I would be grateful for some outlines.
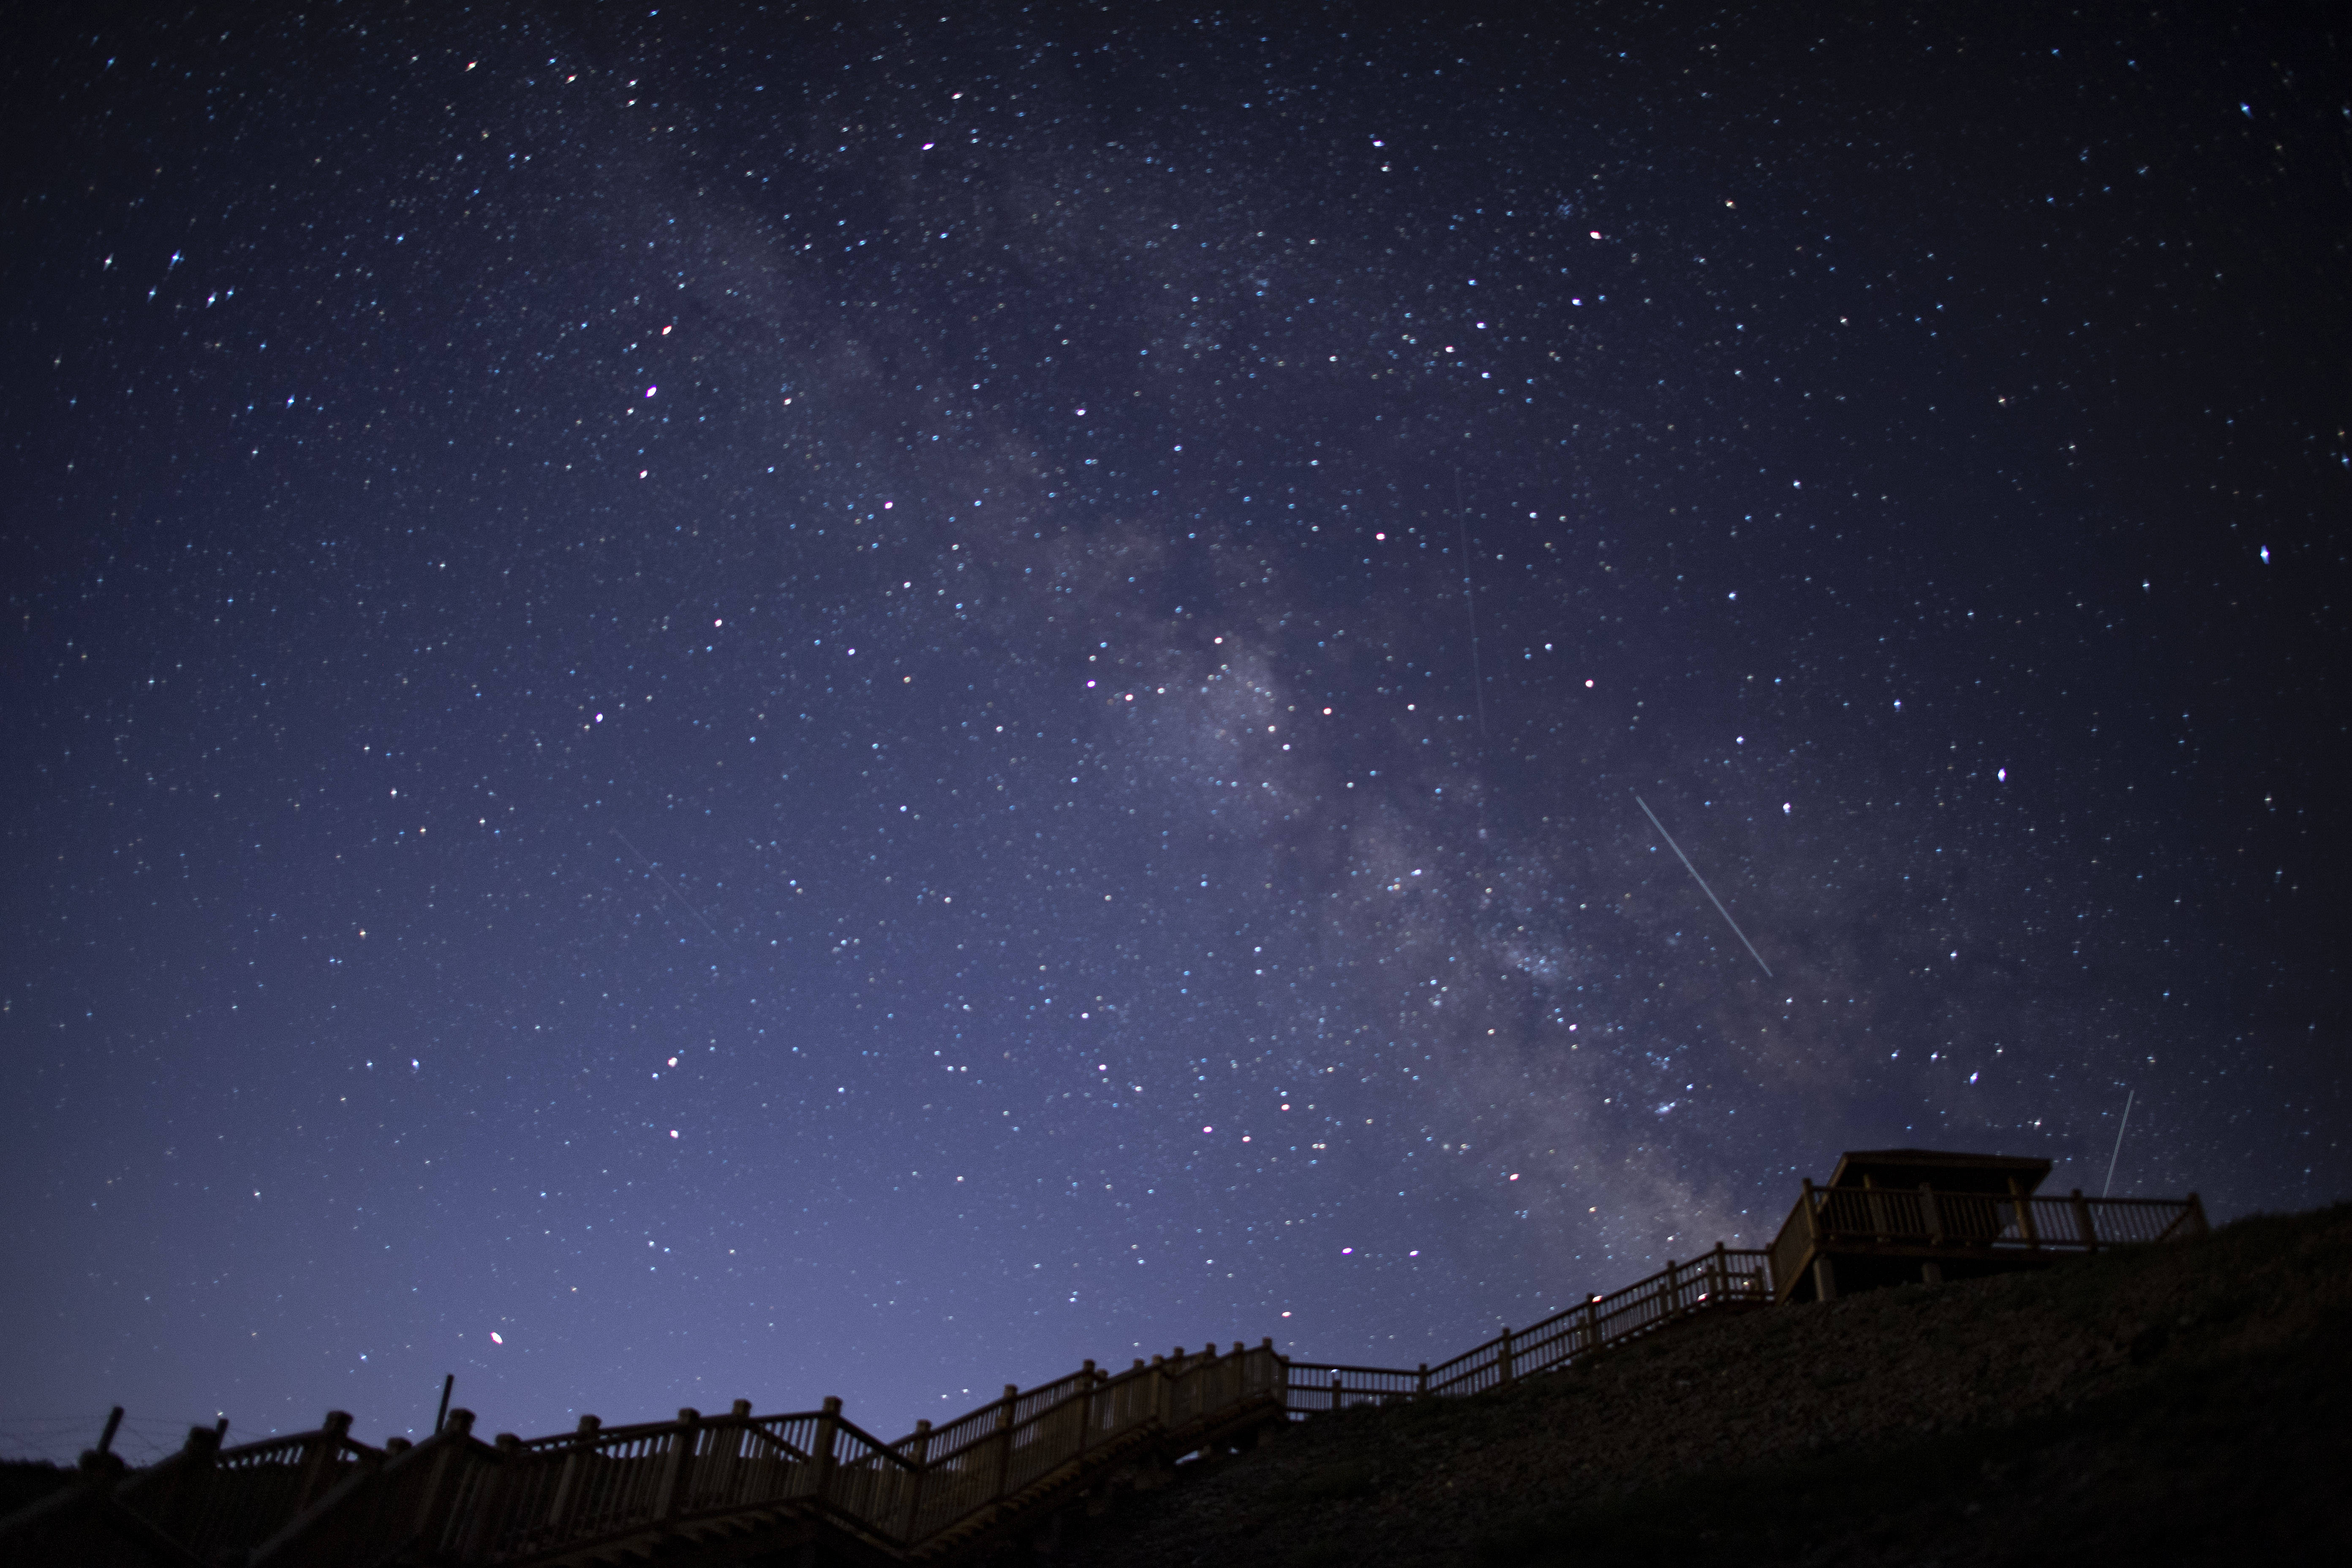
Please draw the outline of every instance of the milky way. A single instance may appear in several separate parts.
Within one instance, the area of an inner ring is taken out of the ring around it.
[[[1760,1245],[1840,1150],[1916,1144],[2050,1156],[2055,1187],[2096,1186],[2130,1093],[2117,1191],[2200,1192],[2221,1215],[2343,1193],[2342,973],[2315,891],[2336,879],[2318,737],[2340,738],[2344,312],[2341,89],[2311,36],[2226,34],[2170,12],[2104,34],[2035,16],[1972,35],[1938,11],[1802,34],[1705,12],[1387,25],[1293,14],[660,8],[580,22],[351,15],[59,37],[14,68],[41,130],[8,198],[9,928],[1,977],[14,1192],[0,1435],[68,1448],[117,1401],[157,1437],[217,1411],[251,1435],[352,1409],[367,1436],[427,1426],[445,1371],[491,1431],[842,1396],[886,1434],[1075,1366],[1262,1334],[1308,1357],[1412,1366],[1715,1245]]]

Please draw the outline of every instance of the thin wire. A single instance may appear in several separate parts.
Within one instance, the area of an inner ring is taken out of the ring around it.
[[[2124,1110],[2105,1184],[2102,1193],[2103,1200],[2111,1192],[2113,1178],[2120,1152],[2120,1148],[2136,1090],[2127,1090],[2126,1105]]]
[[[1463,555],[1465,606],[1469,627],[1474,672],[1474,684],[1481,740],[1482,762],[1489,742],[1480,658],[1480,648],[1471,580],[1469,538],[1459,469],[1454,471]]]
[[[1772,977],[1771,971],[1706,881],[1644,802],[1637,795],[1633,797],[1680,859],[1745,945],[1768,978]]]
[[[617,829],[613,829],[614,837],[624,843],[646,866],[650,875],[654,876],[679,904],[687,909],[709,930],[711,934],[723,943],[725,940],[709,920],[669,884],[667,879],[662,877],[643,853]]]

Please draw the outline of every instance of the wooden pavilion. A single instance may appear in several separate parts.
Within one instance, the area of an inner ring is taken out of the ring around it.
[[[2055,1259],[2116,1246],[2201,1234],[2208,1228],[2200,1199],[2086,1199],[2078,1188],[2064,1197],[2042,1196],[2038,1190],[2053,1167],[2046,1159],[1969,1152],[1899,1149],[1845,1152],[1825,1185],[1806,1179],[1801,1195],[1770,1249],[1776,1303],[1833,1300],[1842,1293],[1910,1282],[1931,1283],[2045,1266]]]

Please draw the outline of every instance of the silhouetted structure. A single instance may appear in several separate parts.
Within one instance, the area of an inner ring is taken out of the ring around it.
[[[2048,1160],[1980,1153],[1898,1149],[1844,1152],[1825,1186],[1805,1180],[1801,1195],[1770,1249],[1776,1303],[1835,1300],[1840,1294],[1906,1282],[1934,1283],[2045,1266],[2061,1257],[2204,1233],[2208,1227],[2198,1194],[2185,1199],[2086,1198],[2078,1188],[2062,1199],[2037,1194],[2052,1166]]]
[[[1297,1362],[1261,1343],[1153,1358],[1114,1374],[1087,1363],[1076,1373],[1025,1392],[1016,1387],[955,1421],[886,1442],[851,1424],[835,1398],[816,1411],[755,1416],[747,1400],[721,1416],[681,1409],[677,1420],[609,1428],[590,1415],[573,1432],[481,1442],[462,1408],[421,1443],[393,1437],[378,1449],[350,1436],[351,1415],[331,1411],[320,1429],[225,1449],[220,1426],[194,1428],[179,1455],[127,1475],[101,1439],[77,1484],[0,1521],[0,1560],[16,1564],[195,1564],[232,1561],[255,1568],[341,1568],[346,1564],[598,1564],[656,1556],[677,1564],[940,1563],[1009,1534],[1050,1540],[1066,1510],[1102,1510],[1121,1493],[1164,1485],[1178,1461],[1210,1462],[1289,1420],[1357,1405],[1474,1394],[1569,1366],[1704,1315],[1752,1310],[1876,1283],[2038,1266],[2067,1253],[2203,1234],[2200,1200],[2038,1198],[2048,1161],[1901,1150],[1845,1154],[1826,1187],[1810,1182],[1770,1251],[1723,1247],[1485,1343],[1446,1363],[1409,1370]]]

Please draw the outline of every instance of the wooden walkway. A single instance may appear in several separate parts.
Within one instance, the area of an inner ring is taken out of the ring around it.
[[[1699,1316],[1768,1308],[1775,1299],[1771,1253],[1717,1247],[1713,1252],[1486,1342],[1446,1363],[1411,1370],[1292,1362],[1270,1343],[1175,1353],[1110,1373],[1093,1365],[1028,1391],[1016,1388],[954,1421],[886,1442],[854,1425],[832,1398],[818,1411],[756,1416],[746,1400],[720,1416],[682,1409],[675,1421],[605,1428],[592,1415],[569,1434],[480,1441],[462,1409],[431,1439],[372,1447],[350,1437],[351,1416],[332,1412],[319,1430],[222,1449],[217,1429],[198,1427],[172,1459],[128,1475],[89,1455],[84,1483],[0,1522],[0,1560],[26,1563],[244,1564],[246,1568],[341,1568],[359,1564],[614,1564],[651,1559],[716,1563],[796,1550],[806,1563],[940,1563],[993,1538],[1039,1531],[1072,1502],[1164,1483],[1177,1462],[1234,1450],[1289,1420],[1360,1405],[1475,1394],[1561,1368]],[[2082,1237],[2152,1240],[2181,1231],[2175,1219],[2136,1212],[2103,1232],[2095,1219]]]

